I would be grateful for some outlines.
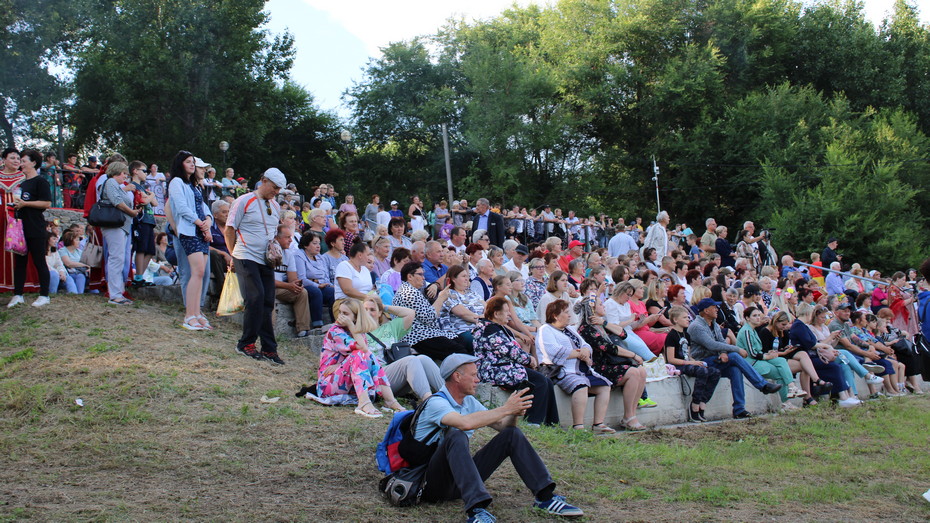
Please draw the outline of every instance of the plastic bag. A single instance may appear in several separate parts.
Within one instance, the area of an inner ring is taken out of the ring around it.
[[[244,300],[240,288],[238,278],[232,271],[228,271],[225,280],[219,301],[217,312],[217,316],[227,316],[235,314],[244,310]]]
[[[20,255],[26,255],[28,252],[24,235],[23,222],[18,219],[14,219],[8,212],[6,234],[4,247],[5,251]]]

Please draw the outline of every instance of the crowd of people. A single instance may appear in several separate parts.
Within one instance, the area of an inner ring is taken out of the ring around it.
[[[321,184],[305,199],[278,169],[270,167],[251,188],[229,168],[220,182],[211,166],[187,151],[178,151],[167,173],[115,154],[98,167],[95,157],[79,169],[73,156],[60,166],[53,155],[10,149],[3,151],[0,187],[9,215],[0,226],[21,222],[26,254],[3,252],[0,289],[13,292],[8,308],[23,304],[28,281],[40,296],[31,305],[43,307],[56,292],[105,292],[111,305],[132,304],[126,286],[181,285],[185,309],[182,327],[194,331],[213,329],[205,313],[209,287],[217,294],[229,270],[238,281],[246,307],[237,352],[281,366],[273,320],[276,300],[293,305],[296,337],[324,334],[316,383],[310,395],[323,403],[355,405],[355,413],[369,419],[404,410],[399,397],[422,402],[437,394],[456,399],[434,413],[433,422],[460,429],[463,435],[517,413],[530,425],[559,425],[556,389],[570,397],[572,429],[583,430],[588,398],[594,397],[591,430],[596,434],[645,430],[636,411],[658,405],[648,394],[646,365],[661,358],[681,374],[695,378],[686,419],[699,424],[721,378],[730,379],[733,418],[752,417],[745,405],[744,379],[764,394],[778,394],[784,410],[826,401],[853,408],[868,399],[920,393],[930,371],[921,335],[930,329],[930,263],[885,278],[854,263],[844,267],[837,238],[829,238],[823,251],[804,256],[812,266],[799,266],[790,252],[777,257],[767,234],[746,221],[731,243],[727,228],[709,217],[700,236],[685,224],[673,226],[665,210],[646,228],[640,219],[582,218],[544,204],[541,212],[515,206],[508,210],[485,200],[436,203],[430,211],[416,195],[403,211],[396,199],[386,209],[376,193],[361,211],[350,194],[338,206],[333,185]],[[49,207],[82,205],[87,218],[99,200],[118,210],[123,220],[100,227],[74,225],[64,231],[42,214]],[[465,400],[480,381],[513,393],[506,412],[476,424],[461,421],[481,409]],[[612,389],[621,389],[624,417],[618,428],[605,424]],[[572,512],[547,484],[532,486],[538,502]],[[470,518],[486,507],[482,493],[473,491]],[[156,233],[156,215],[165,213],[168,230]],[[857,391],[856,376],[864,379],[868,393]]]

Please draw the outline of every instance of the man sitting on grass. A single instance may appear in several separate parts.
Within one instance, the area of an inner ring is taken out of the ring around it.
[[[497,519],[486,510],[492,500],[483,483],[508,456],[524,483],[535,495],[534,507],[550,514],[564,516],[582,516],[583,511],[565,502],[562,496],[554,495],[555,484],[541,459],[516,424],[517,417],[522,417],[532,404],[532,397],[526,389],[513,393],[504,405],[488,411],[473,395],[479,382],[476,356],[464,354],[452,354],[443,361],[439,371],[446,384],[440,391],[455,402],[436,400],[429,402],[420,415],[414,435],[418,440],[428,444],[438,441],[438,446],[430,459],[425,478],[424,501],[438,501],[462,498],[470,522],[493,523]],[[500,432],[474,455],[470,455],[469,440],[475,429],[488,426]],[[442,429],[430,441],[425,439],[438,428]]]

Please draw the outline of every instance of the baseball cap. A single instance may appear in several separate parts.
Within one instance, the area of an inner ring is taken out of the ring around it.
[[[279,169],[273,167],[268,169],[263,173],[263,177],[267,179],[280,189],[286,187],[287,184],[285,176]]]
[[[478,358],[472,355],[459,353],[453,353],[444,359],[440,367],[440,373],[443,379],[446,380],[462,365],[478,361]]]
[[[515,252],[524,255],[528,255],[529,253],[527,247],[521,244],[522,245],[519,245],[515,248]]]
[[[201,159],[198,157],[194,157],[195,161],[195,165],[196,167],[205,168],[210,167],[210,164],[205,162]]]
[[[584,246],[584,243],[580,241],[576,240],[574,240],[569,243],[568,248],[570,249],[577,246]]]
[[[836,310],[851,310],[854,308],[851,304],[847,303],[843,303],[836,307]]]
[[[396,200],[392,200],[390,203],[390,205],[398,205],[398,202]]]
[[[95,162],[97,161],[97,157],[95,156],[89,156],[88,161],[89,162]]]
[[[698,313],[712,306],[719,307],[722,303],[709,298],[705,298],[700,300],[696,306],[695,306]]]

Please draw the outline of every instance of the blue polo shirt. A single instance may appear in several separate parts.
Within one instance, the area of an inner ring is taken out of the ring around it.
[[[438,268],[433,266],[429,260],[425,260],[422,264],[425,278],[428,284],[434,283],[444,276],[447,273],[448,269],[444,264],[440,264]]]
[[[438,427],[449,428],[441,423],[442,418],[447,414],[454,411],[464,416],[473,413],[487,410],[473,395],[466,396],[461,404],[456,403],[447,388],[443,386],[439,391],[445,395],[448,400],[442,398],[430,399],[420,416],[414,437],[428,445],[434,441],[441,442],[445,432],[441,429],[431,441],[422,441]],[[465,431],[469,439],[473,434],[473,430]]]

